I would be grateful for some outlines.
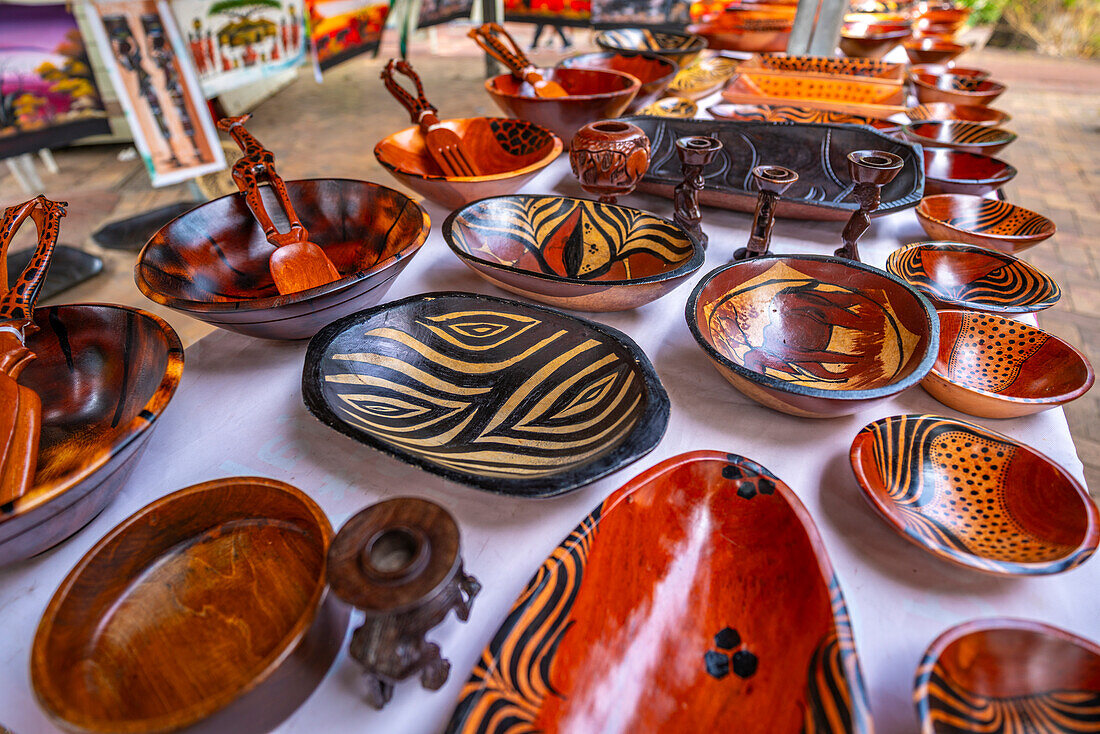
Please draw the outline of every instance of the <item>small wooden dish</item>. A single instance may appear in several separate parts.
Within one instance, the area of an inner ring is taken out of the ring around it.
[[[310,233],[310,240],[320,246],[342,276],[338,281],[289,295],[279,295],[270,274],[269,261],[272,248],[246,204],[244,194],[236,193],[203,204],[164,225],[141,250],[135,269],[135,280],[142,293],[153,301],[210,324],[250,336],[273,339],[306,339],[333,319],[379,302],[425,240],[430,228],[430,219],[417,203],[400,192],[378,184],[346,179],[310,179],[285,182],[294,209]],[[270,191],[263,190],[264,199],[274,201]]]
[[[631,114],[655,102],[660,98],[679,70],[678,63],[653,52],[620,50],[584,53],[569,57],[558,62],[557,66],[561,68],[585,68],[605,70],[628,74],[638,79],[641,85],[637,94],[624,112]]]
[[[1010,731],[1052,734],[1079,734],[1095,727],[1096,708],[1100,703],[1100,645],[1053,626],[1028,620],[995,618],[972,621],[948,629],[931,644],[917,669],[913,697],[923,734],[946,734],[989,731],[990,721],[1027,722]]]
[[[1017,134],[1002,128],[961,121],[928,121],[911,123],[903,128],[907,138],[928,148],[942,148],[990,156],[995,155],[1017,139]]]
[[[452,209],[481,198],[511,193],[520,188],[558,157],[564,146],[562,140],[548,130],[525,120],[477,117],[442,121],[442,127],[459,134],[466,152],[474,157],[481,176],[446,177],[425,145],[425,139],[416,125],[383,138],[374,148],[375,157],[398,181],[430,200],[448,209]]]
[[[922,38],[903,41],[903,46],[909,59],[912,64],[948,64],[969,49],[968,45],[948,40],[933,38]]]
[[[516,195],[480,200],[454,212],[443,222],[442,233],[453,252],[478,274],[500,288],[557,307],[583,311],[615,311],[635,308],[658,298],[674,289],[703,265],[705,253],[687,230],[672,222],[635,209],[583,199],[542,195]]]
[[[179,731],[260,733],[270,731],[302,704],[319,684],[341,648],[350,612],[326,591],[325,569],[332,528],[322,510],[299,489],[271,479],[239,477],[202,483],[170,494],[136,512],[100,540],[73,568],[51,600],[36,631],[31,657],[31,677],[36,697],[51,718],[73,732],[148,734]]]
[[[918,72],[911,75],[919,102],[923,104],[939,102],[943,102],[960,105],[968,105],[987,106],[1005,91],[1005,85],[989,79],[971,85],[966,83],[965,88],[959,88],[952,74],[938,75]]]
[[[822,78],[771,73],[741,72],[734,76],[722,94],[724,101],[736,103],[794,105],[883,118],[906,111],[904,86],[862,80],[856,77],[838,75],[827,79]]]
[[[849,616],[842,590],[812,518],[795,493],[765,467],[739,456],[716,451],[695,451],[670,458],[638,476],[607,497],[542,563],[485,649],[463,689],[446,731],[458,734],[481,732],[758,732],[796,734],[808,731],[806,722],[826,722],[832,734],[871,734],[873,728]]]
[[[999,127],[1010,122],[1011,116],[1007,113],[987,106],[967,104],[955,104],[944,102],[934,102],[926,104],[922,104],[908,110],[906,114],[910,121],[915,122],[937,120],[957,120],[995,127]]]
[[[865,498],[883,519],[902,536],[936,556],[962,566],[999,575],[1043,575],[1063,572],[1084,563],[1095,551],[1100,533],[1100,514],[1086,491],[1069,473],[1042,454],[1010,438],[966,421],[931,415],[900,415],[881,419],[864,427],[854,439],[850,453],[851,465]]]
[[[910,24],[906,22],[884,22],[872,23],[859,22],[855,23],[845,23],[842,29],[839,44],[841,50],[846,56],[860,58],[881,58],[910,36],[912,31]]]
[[[886,269],[922,292],[937,309],[961,309],[991,313],[1026,313],[1038,311],[1051,307],[1061,298],[1060,288],[1049,276],[1031,265],[1008,254],[977,246],[948,242],[916,243],[892,252],[887,259]]]
[[[989,156],[943,148],[924,147],[923,153],[926,195],[946,194],[964,194],[978,196],[983,196],[999,189],[1014,178],[1017,174],[1017,170],[1006,162]]]
[[[702,278],[687,301],[686,318],[693,336],[723,376],[748,397],[765,406],[796,416],[825,418],[853,413],[919,383],[936,359],[939,326],[932,305],[905,281],[861,263],[837,257],[772,255],[736,262],[717,269]]]
[[[0,507],[0,566],[29,558],[67,539],[96,517],[123,486],[143,452],[156,421],[174,395],[184,366],[183,347],[175,331],[159,317],[144,311],[116,305],[84,304],[36,308],[33,319],[39,330],[28,338],[27,347],[38,356],[26,366],[19,380],[42,396],[43,408],[37,468],[33,488],[12,503]]]
[[[301,385],[306,406],[319,420],[337,431],[408,464],[485,491],[522,497],[547,497],[571,491],[630,464],[653,449],[664,435],[669,413],[669,399],[648,359],[636,344],[617,330],[540,306],[467,293],[436,293],[414,296],[348,316],[326,327],[309,343]]]
[[[698,105],[693,101],[675,97],[665,97],[639,111],[640,115],[681,119],[690,119],[695,117],[698,112]]]
[[[921,383],[924,389],[942,403],[963,413],[986,418],[1014,418],[1054,408],[1079,398],[1092,387],[1095,377],[1093,369],[1083,354],[1066,342],[1040,329],[1003,316],[956,310],[940,310],[939,315],[941,337],[937,359],[931,370]]]
[[[878,118],[792,105],[740,104],[722,103],[708,107],[707,112],[718,119],[759,122],[786,122],[808,124],[842,124],[869,125],[887,134],[892,134],[901,130],[901,124]]]
[[[628,28],[624,29],[607,30],[597,33],[594,38],[595,45],[605,51],[645,51],[655,53],[676,63],[681,68],[688,66],[707,48],[707,41],[700,36],[690,33],[671,31],[652,31],[647,29]]]
[[[915,210],[925,232],[934,240],[959,242],[998,250],[1011,254],[1019,253],[1051,237],[1056,232],[1056,226],[1051,220],[1027,209],[1003,201],[962,194],[941,194],[924,197]]]

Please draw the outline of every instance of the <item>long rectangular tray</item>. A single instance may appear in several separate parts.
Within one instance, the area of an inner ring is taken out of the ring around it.
[[[789,57],[773,54],[762,54],[754,56],[739,67],[742,72],[782,74],[818,78],[845,78],[859,81],[900,85],[904,84],[906,68],[904,64],[887,62],[877,59],[802,56]]]
[[[840,75],[825,79],[808,76],[770,72],[742,72],[732,77],[722,94],[726,101],[736,103],[767,104],[791,104],[841,112],[885,118],[906,110],[905,87]]]

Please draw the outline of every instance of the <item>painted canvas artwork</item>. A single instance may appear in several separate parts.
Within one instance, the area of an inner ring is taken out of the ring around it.
[[[469,17],[473,6],[473,0],[422,0],[418,16],[417,27],[422,28],[442,24],[456,19]]]
[[[317,63],[320,69],[324,70],[363,53],[372,53],[378,51],[384,27],[390,8],[389,2],[376,0],[306,0],[311,36]]]
[[[589,25],[591,20],[591,0],[504,0],[504,12],[505,20],[511,22],[521,22],[561,26],[574,26],[585,27]]]

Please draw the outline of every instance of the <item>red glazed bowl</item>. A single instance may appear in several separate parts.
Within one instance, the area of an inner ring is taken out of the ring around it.
[[[915,210],[921,225],[932,239],[939,241],[952,241],[994,249],[1011,254],[1023,251],[1051,237],[1056,231],[1056,224],[1042,215],[1004,201],[963,194],[940,194],[924,197]]]
[[[1013,179],[1018,171],[1009,164],[996,158],[989,156],[943,148],[923,148],[923,154],[925,177],[925,195],[953,193],[984,196],[998,189]]]
[[[959,121],[929,121],[909,124],[903,128],[907,138],[928,148],[945,148],[958,151],[990,155],[996,154],[1014,141],[1017,137],[1014,133],[1000,128]]]
[[[904,41],[903,46],[911,63],[916,64],[948,64],[969,49],[968,45],[948,40],[933,38],[923,38]]]
[[[676,62],[652,52],[622,50],[585,53],[569,57],[558,62],[557,68],[584,68],[618,72],[627,74],[639,80],[641,86],[636,96],[625,111],[630,115],[658,100],[680,69]]]
[[[918,72],[911,75],[918,99],[921,103],[942,102],[964,105],[988,105],[1003,93],[1006,88],[1003,84],[988,79],[964,89],[956,88],[956,78],[949,74],[937,76],[932,74]]]

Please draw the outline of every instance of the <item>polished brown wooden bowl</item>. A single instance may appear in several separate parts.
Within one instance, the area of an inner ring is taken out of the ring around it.
[[[989,156],[995,155],[1017,139],[1017,134],[1002,128],[961,121],[928,121],[911,123],[903,128],[907,138],[928,148],[944,148]]]
[[[453,252],[478,274],[500,288],[553,306],[583,311],[615,311],[635,308],[658,298],[675,288],[703,265],[705,253],[690,233],[677,224],[635,209],[583,199],[544,195],[516,195],[480,200],[454,212],[443,222],[442,233]]]
[[[728,6],[723,12],[704,15],[699,23],[688,27],[688,31],[699,35],[706,39],[708,47],[712,49],[745,53],[781,52],[786,50],[792,29],[796,5],[784,5],[750,4],[743,6]]]
[[[910,121],[915,122],[935,120],[957,120],[989,126],[998,127],[1008,123],[1012,118],[1009,114],[988,106],[965,104],[955,104],[944,102],[934,102],[910,108],[906,114]]]
[[[1092,366],[1081,352],[1066,342],[1040,329],[1003,316],[958,310],[942,310],[938,312],[940,323],[940,344],[935,364],[922,382],[924,389],[943,404],[970,415],[989,418],[1012,418],[1032,414],[1068,403],[1084,395],[1093,385],[1095,376]]]
[[[504,74],[485,80],[485,88],[501,110],[514,117],[531,121],[551,131],[565,141],[571,141],[574,134],[587,123],[622,115],[642,86],[638,79],[628,74],[607,70],[583,68],[540,69],[543,77],[561,85],[568,94],[563,97],[538,97],[529,83],[517,79],[511,74]]]
[[[925,231],[932,240],[960,242],[998,250],[1011,254],[1019,253],[1051,237],[1056,231],[1055,223],[1040,214],[1007,202],[965,194],[939,194],[924,197],[915,209],[917,217]]]
[[[890,253],[886,263],[887,271],[901,278],[923,293],[937,309],[961,309],[991,313],[1028,313],[1050,308],[1061,298],[1060,288],[1049,276],[1026,262],[1004,253],[982,247],[951,242],[924,242],[913,244]]]
[[[870,266],[842,258],[805,255],[761,257],[729,264],[704,276],[687,301],[686,318],[693,336],[723,376],[748,397],[775,410],[803,417],[832,417],[853,413],[919,383],[936,359],[939,326],[932,306],[921,294],[898,278]]]
[[[1003,93],[1006,88],[1002,83],[987,79],[977,83],[961,82],[951,74],[937,75],[925,72],[916,72],[911,75],[919,102],[923,104],[938,102],[943,102],[960,105],[970,105],[987,106]]]
[[[584,53],[568,57],[558,62],[557,66],[561,68],[586,68],[613,71],[627,74],[638,79],[641,85],[636,96],[626,109],[626,114],[632,114],[656,101],[660,98],[679,70],[677,62],[653,52],[620,50]]]
[[[991,732],[990,722],[1013,722],[1012,728],[1000,727],[1001,732],[1057,734],[1078,734],[1095,729],[1096,711],[1100,701],[1100,645],[1053,626],[1029,620],[996,618],[977,620],[952,627],[939,636],[926,651],[916,673],[913,698],[923,734],[945,734]]]
[[[901,127],[899,123],[873,117],[792,105],[744,104],[722,103],[708,107],[707,112],[717,119],[760,122],[794,122],[808,124],[842,124],[869,125],[885,133],[890,134],[900,131]]]
[[[902,44],[911,63],[916,64],[948,64],[970,48],[967,44],[937,38],[908,39]]]
[[[881,58],[911,35],[911,26],[907,23],[845,23],[842,29],[839,44],[842,51],[846,56],[860,58]]]
[[[1100,534],[1100,513],[1085,489],[1064,469],[1039,452],[1011,438],[966,421],[931,415],[898,415],[878,420],[862,428],[852,443],[849,460],[865,498],[887,524],[911,542],[938,557],[969,568],[1000,575],[1043,575],[1063,572],[1084,563],[1095,552]]]
[[[28,338],[26,347],[38,357],[29,363],[20,376],[20,383],[36,391],[42,399],[42,419],[37,467],[33,488],[14,502],[0,507],[0,566],[29,558],[65,540],[93,520],[121,489],[142,454],[157,420],[175,393],[184,366],[183,347],[177,334],[163,319],[142,310],[108,304],[83,304],[37,308],[33,319],[39,330]]]
[[[653,31],[635,28],[625,28],[601,31],[594,36],[595,45],[604,51],[644,51],[656,53],[678,64],[680,68],[690,65],[707,47],[707,41],[697,34],[672,31]]]
[[[322,509],[299,489],[268,478],[238,477],[202,483],[167,495],[130,516],[92,547],[62,582],[40,620],[31,655],[31,679],[38,702],[54,722],[72,732],[146,734],[177,731],[254,733],[269,732],[303,703],[322,680],[342,644],[350,612],[326,590],[325,570],[332,529]]]
[[[412,126],[384,138],[374,148],[375,157],[398,181],[430,200],[448,209],[452,209],[481,198],[511,193],[520,188],[554,160],[563,150],[563,141],[545,128],[525,120],[477,117],[442,121],[442,125],[460,136],[465,152],[472,157],[479,172],[478,176],[462,177],[446,176],[429,152],[418,126]]]
[[[930,195],[952,193],[983,196],[999,189],[1015,177],[1018,171],[1009,164],[991,156],[943,148],[923,147],[923,156],[925,175],[925,194]]]
[[[332,320],[379,302],[427,237],[431,219],[414,200],[396,190],[373,183],[344,179],[311,179],[286,182],[291,201],[312,242],[320,246],[342,276],[338,281],[289,295],[280,295],[271,277],[269,262],[272,248],[239,192],[207,202],[169,222],[150,239],[139,255],[134,274],[139,290],[153,301],[210,324],[250,336],[273,339],[307,339]]]

